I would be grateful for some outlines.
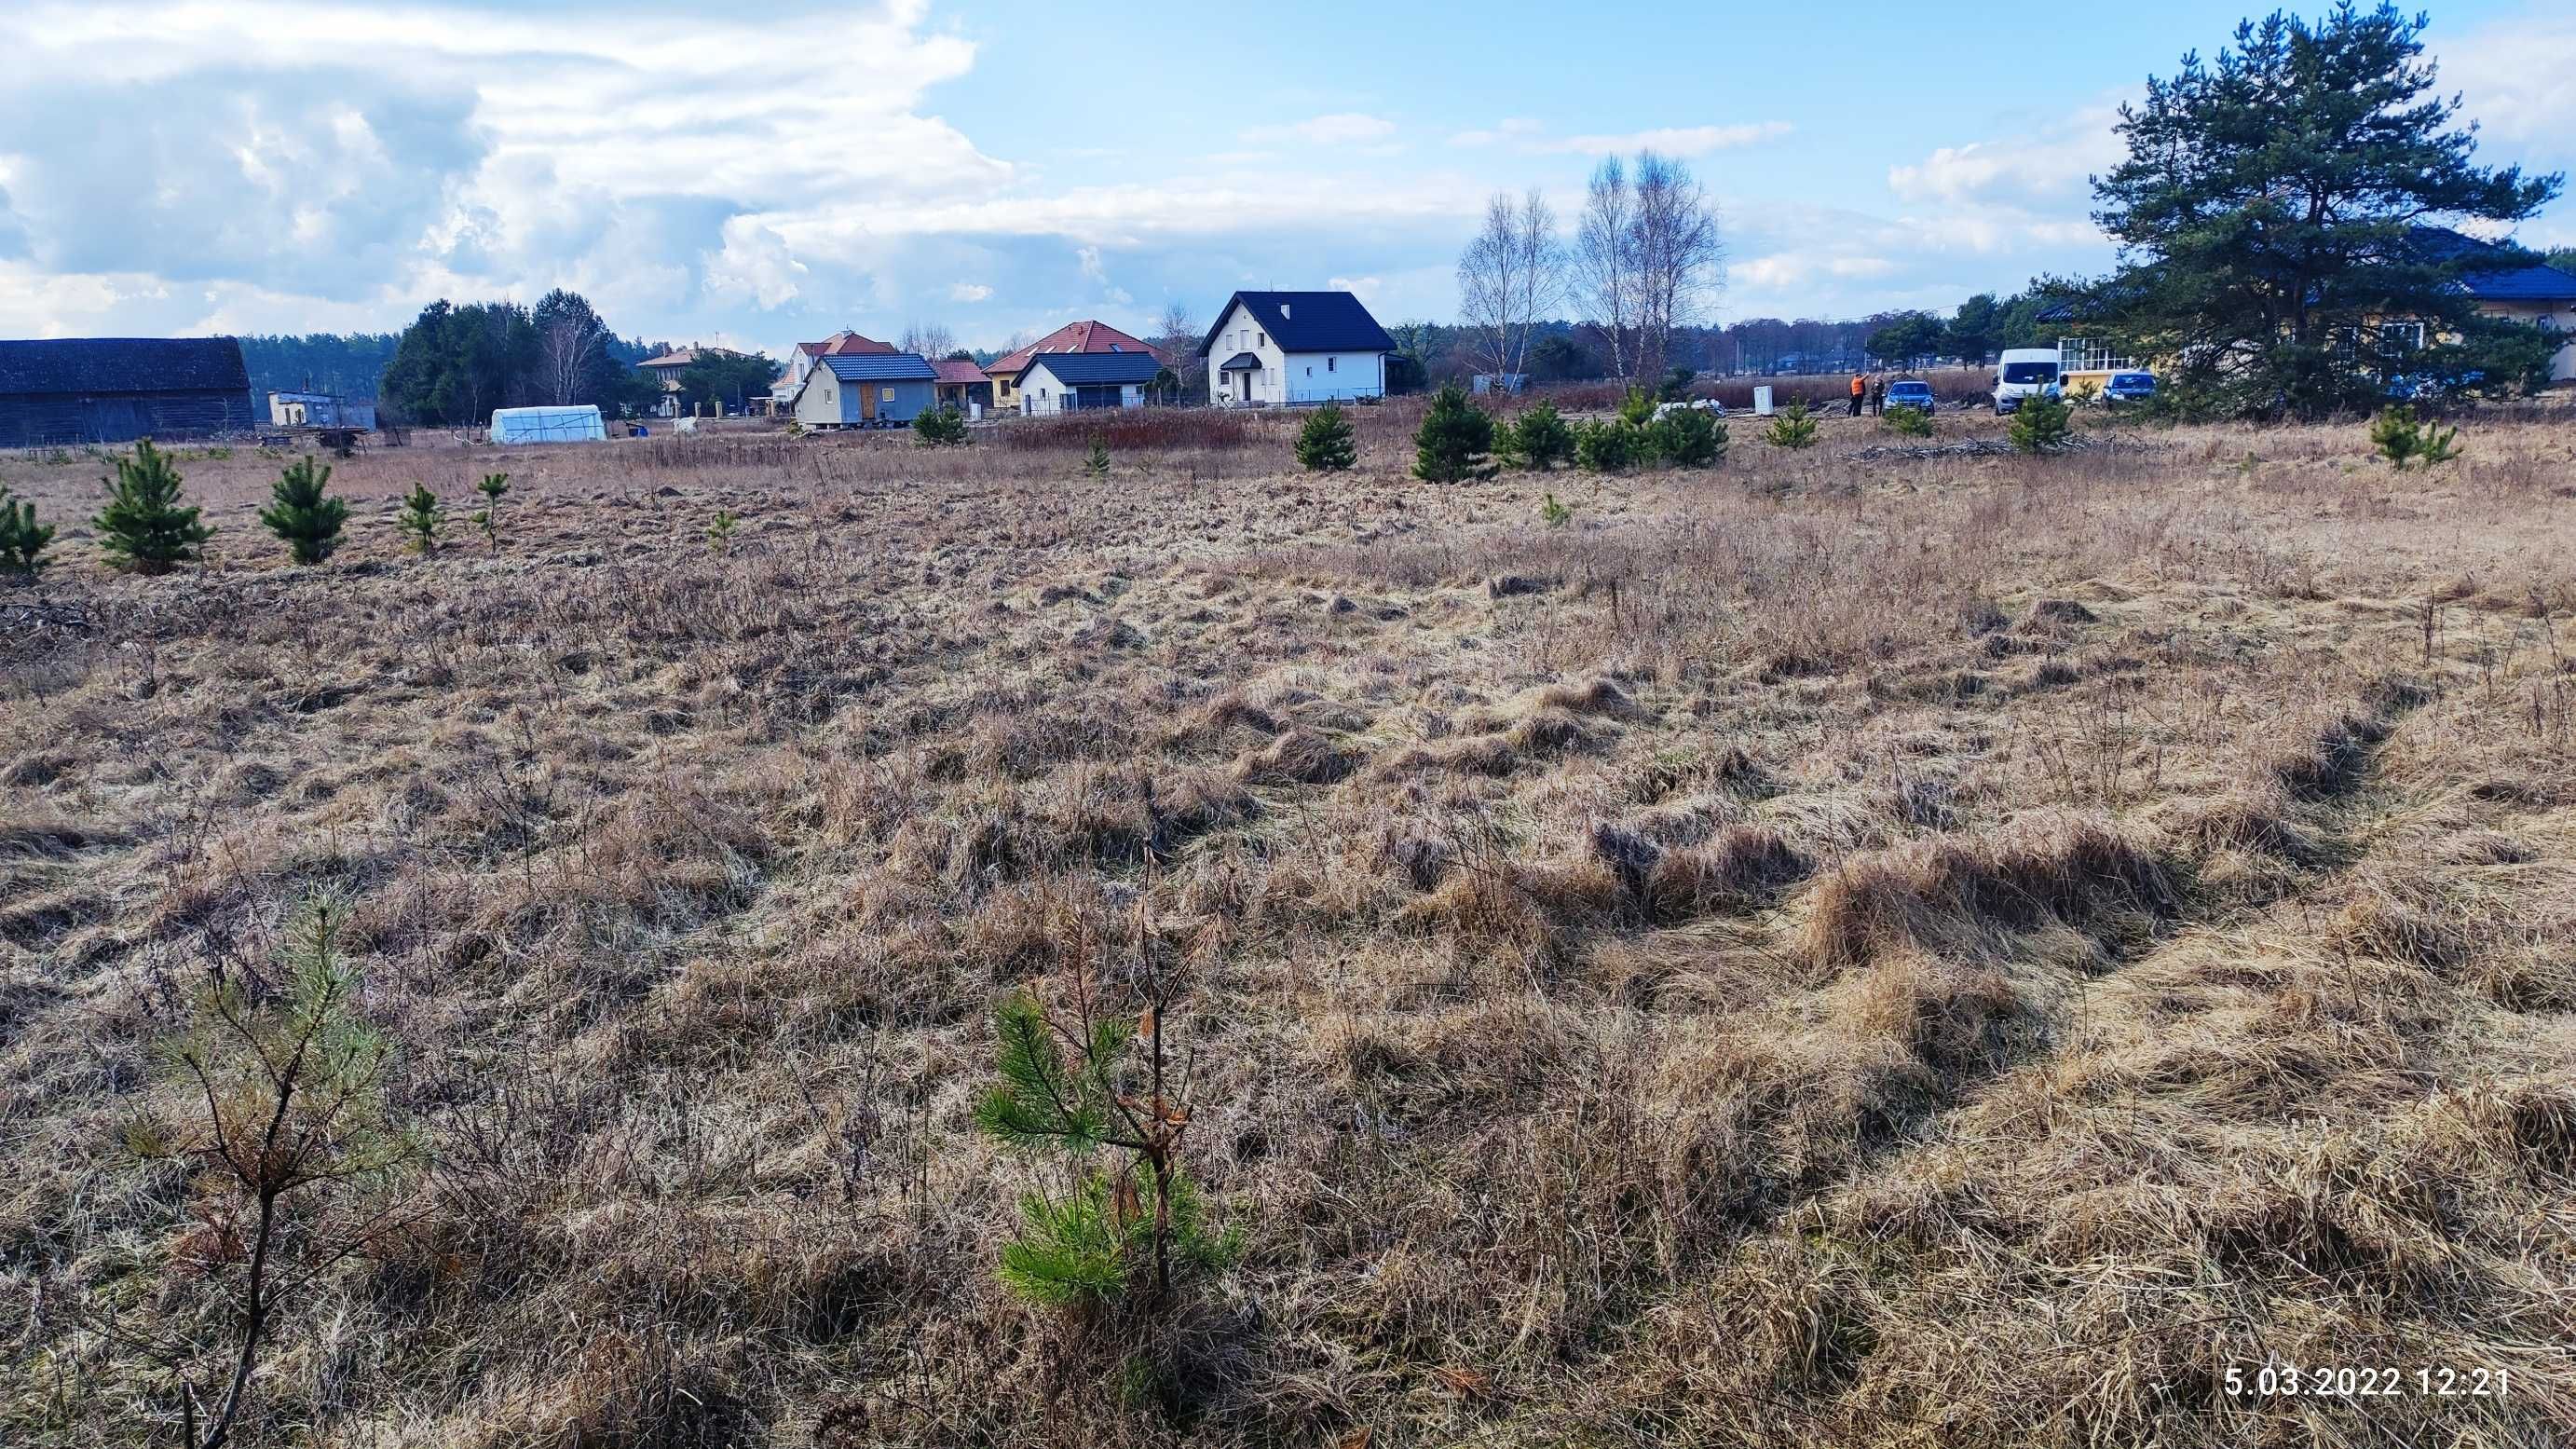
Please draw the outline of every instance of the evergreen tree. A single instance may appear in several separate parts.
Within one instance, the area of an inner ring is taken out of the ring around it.
[[[6,486],[0,486],[0,573],[31,580],[51,563],[41,556],[55,534],[55,527],[37,522],[33,501],[18,499]]]
[[[273,503],[259,512],[260,521],[281,539],[289,543],[295,563],[307,565],[321,564],[335,549],[349,510],[344,500],[327,496],[324,490],[333,469],[308,456],[287,467],[273,486]]]
[[[508,474],[504,473],[487,474],[477,482],[476,487],[486,500],[485,506],[472,515],[472,521],[486,536],[488,548],[497,555],[497,526],[499,501],[509,490]]]
[[[934,407],[917,414],[913,423],[917,446],[928,447],[960,446],[969,443],[969,431],[964,417],[951,407]]]
[[[1013,993],[995,1010],[998,1084],[975,1108],[975,1121],[984,1133],[1022,1152],[1055,1151],[1075,1173],[1072,1193],[1060,1199],[1038,1192],[1022,1198],[1023,1233],[1002,1250],[1001,1277],[1013,1290],[1040,1304],[1063,1305],[1111,1300],[1149,1263],[1156,1300],[1170,1292],[1174,1260],[1203,1269],[1221,1268],[1239,1253],[1239,1237],[1210,1229],[1204,1205],[1178,1154],[1191,1117],[1163,1040],[1175,1006],[1168,979],[1148,964],[1141,980],[1146,1008],[1133,1019],[1105,1008],[1093,976],[1077,953],[1069,1008],[1053,1014],[1028,989]]]
[[[1803,401],[1793,401],[1775,414],[1767,434],[1768,441],[1775,446],[1794,451],[1812,447],[1817,439],[1818,425]]]
[[[1085,459],[1085,471],[1087,476],[1096,480],[1106,480],[1111,468],[1111,456],[1102,438],[1094,434]]]
[[[1463,388],[1453,382],[1437,390],[1416,434],[1417,456],[1415,476],[1434,483],[1450,483],[1491,477],[1497,468],[1486,458],[1493,445],[1494,426],[1490,416],[1475,406]]]
[[[1931,419],[1921,408],[1901,404],[1887,408],[1882,418],[1883,426],[1901,436],[1917,438],[1930,436],[1933,430]]]
[[[397,516],[397,526],[412,537],[410,546],[414,552],[424,555],[432,554],[437,546],[437,534],[442,518],[439,500],[424,483],[417,483],[404,500],[404,506]]]
[[[1575,434],[1552,403],[1540,401],[1523,410],[1510,426],[1498,429],[1497,452],[1516,468],[1543,472],[1558,464],[1573,461],[1576,448]]]
[[[2282,13],[2241,25],[2212,65],[2188,54],[2172,79],[2150,78],[2142,105],[2124,106],[2118,127],[2129,157],[2095,183],[2098,222],[2123,248],[2126,265],[2078,298],[2077,316],[2130,353],[2174,359],[2192,395],[2214,397],[2239,414],[2319,416],[2370,401],[2398,371],[2438,388],[2519,385],[2529,370],[2530,328],[2479,317],[2461,279],[2492,267],[2526,265],[2528,253],[2453,246],[2419,228],[2425,220],[2509,223],[2532,216],[2559,194],[2564,177],[2473,166],[2474,128],[2455,126],[2461,102],[2434,94],[2436,68],[2421,60],[2425,22],[2384,3],[2370,10],[2340,4],[2316,24]]]
[[[1337,403],[1328,402],[1309,415],[1302,426],[1295,448],[1296,459],[1308,471],[1336,472],[1351,469],[1356,463],[1355,433],[1352,425]]]
[[[113,565],[144,576],[167,575],[176,565],[197,561],[212,530],[199,521],[200,509],[180,503],[182,478],[167,456],[147,438],[138,442],[133,456],[116,458],[116,479],[106,481],[109,501],[92,522]]]
[[[1644,441],[1642,431],[1622,420],[1592,420],[1584,423],[1575,431],[1575,463],[1581,470],[1594,473],[1623,473],[1639,461]]]
[[[1714,466],[1723,459],[1728,445],[1727,430],[1714,414],[1700,409],[1681,408],[1668,412],[1651,424],[1648,431],[1652,448],[1670,466],[1696,469]]]
[[[2033,455],[2052,451],[2064,445],[2070,434],[2071,407],[2064,399],[2043,395],[2024,397],[2011,415],[2007,430],[2009,441],[2018,451]]]

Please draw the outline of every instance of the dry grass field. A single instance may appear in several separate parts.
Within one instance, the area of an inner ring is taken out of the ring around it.
[[[1280,419],[1253,419],[1210,446],[1126,447],[1105,483],[1035,433],[932,456],[899,439],[793,442],[746,434],[516,453],[420,448],[341,464],[354,541],[326,567],[297,571],[250,517],[278,464],[248,451],[180,462],[218,531],[208,567],[157,580],[107,576],[82,532],[100,463],[0,460],[0,478],[67,526],[46,585],[0,598],[0,1444],[143,1445],[177,1433],[175,1365],[215,1382],[241,1283],[241,1203],[218,1174],[132,1148],[203,1111],[160,1052],[210,968],[265,989],[287,917],[313,891],[345,892],[364,1015],[395,1048],[383,1095],[418,1159],[289,1215],[295,1279],[235,1442],[340,1446],[1053,1445],[2564,1445],[2576,1418],[2576,436],[2563,417],[2469,423],[2463,462],[2393,477],[2357,427],[2153,432],[2056,459],[1855,457],[1882,434],[1836,419],[1812,453],[1770,450],[1745,420],[1714,473],[1412,483],[1396,407],[1364,412],[1362,468],[1340,479],[1293,474]],[[994,1276],[1018,1201],[1051,1171],[975,1132],[1001,994],[1094,961],[1115,999],[1145,954],[1188,984],[1164,1031],[1191,1066],[1188,1163],[1243,1255],[1156,1305],[1075,1313],[1025,1304]],[[459,505],[487,468],[512,471],[496,550],[465,529],[429,559],[397,548],[390,499],[421,477]],[[2266,1364],[2400,1370],[2390,1395],[2229,1394]],[[2419,1393],[2442,1370],[2506,1372],[2501,1397]]]

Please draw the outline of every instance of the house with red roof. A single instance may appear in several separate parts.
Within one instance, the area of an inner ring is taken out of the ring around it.
[[[1035,356],[1046,353],[1142,353],[1155,357],[1159,366],[1170,366],[1173,360],[1150,344],[1094,319],[1071,323],[983,367],[983,374],[992,382],[994,408],[1008,412],[1021,408],[1020,381]]]
[[[937,374],[937,401],[940,406],[971,417],[976,415],[979,408],[984,412],[991,412],[994,387],[983,367],[968,358],[935,359],[932,364]]]
[[[799,342],[791,352],[785,372],[776,384],[775,397],[792,400],[819,359],[829,356],[882,355],[894,353],[897,349],[888,344],[868,338],[844,328],[818,342]]]

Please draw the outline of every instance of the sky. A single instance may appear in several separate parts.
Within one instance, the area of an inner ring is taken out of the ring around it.
[[[0,98],[0,337],[398,331],[427,302],[582,291],[621,334],[772,352],[845,326],[891,341],[910,323],[938,323],[973,347],[1091,317],[1142,333],[1177,299],[1205,326],[1235,288],[1350,288],[1385,322],[1455,315],[1454,261],[1494,191],[1541,188],[1569,222],[1596,161],[1648,146],[1686,160],[1719,209],[1730,262],[1710,320],[1938,308],[2045,273],[2099,271],[2112,251],[2090,222],[2087,177],[2116,161],[2115,109],[2191,49],[2214,53],[2246,8],[2197,0],[2057,7],[1998,28],[1913,5],[1634,7],[1631,16],[1558,3],[1091,6],[778,0],[763,6],[248,0],[11,1],[0,14],[13,83]],[[2481,130],[2481,161],[2576,173],[2576,5],[2500,0],[2439,7],[2427,44]],[[2527,245],[2576,244],[2576,203],[2563,199],[2516,233]]]

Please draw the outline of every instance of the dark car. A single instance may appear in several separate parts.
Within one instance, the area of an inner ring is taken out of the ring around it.
[[[1928,416],[1935,412],[1935,400],[1932,388],[1928,383],[1920,380],[1901,380],[1888,384],[1883,405],[1889,409],[1904,407],[1914,408]]]
[[[2107,405],[2149,401],[2155,396],[2157,382],[2152,373],[2144,371],[2126,371],[2113,374],[2103,389],[2102,400]]]

